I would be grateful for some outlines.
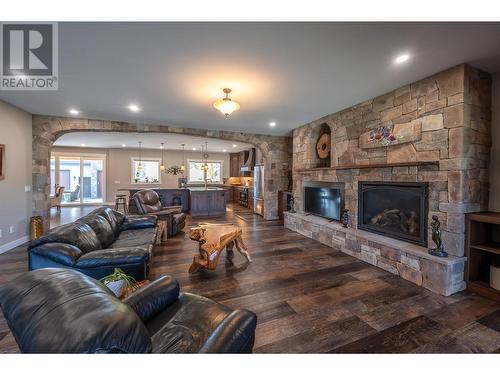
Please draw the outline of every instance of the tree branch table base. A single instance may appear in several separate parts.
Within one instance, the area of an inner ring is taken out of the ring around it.
[[[242,229],[237,226],[230,223],[226,224],[215,224],[205,223],[190,229],[190,239],[199,242],[199,254],[195,255],[192,264],[189,269],[190,274],[201,268],[209,270],[215,270],[217,266],[220,255],[225,248],[229,261],[234,257],[233,248],[235,247],[246,258],[248,262],[252,262],[248,249],[242,239]]]
[[[158,219],[157,224],[156,245],[160,245],[166,241],[168,233],[167,234],[168,222],[165,220],[159,220]]]

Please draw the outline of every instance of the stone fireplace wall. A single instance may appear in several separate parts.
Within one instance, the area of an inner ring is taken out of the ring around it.
[[[351,226],[356,229],[358,181],[429,181],[429,224],[433,215],[437,215],[442,223],[443,240],[448,253],[461,257],[464,253],[465,213],[486,210],[488,206],[489,174],[489,159],[491,143],[491,75],[467,65],[462,64],[341,111],[324,117],[295,129],[293,135],[293,168],[295,207],[299,214],[303,211],[303,186],[306,181],[329,181],[343,184],[345,191],[345,208],[350,210]],[[390,126],[412,141],[386,147],[364,148],[360,146],[364,133],[382,126]],[[332,140],[331,169],[314,168],[317,160],[315,149],[317,129],[326,123],[331,129]],[[421,163],[413,166],[389,166],[396,163]],[[347,169],[332,169],[341,166]]]

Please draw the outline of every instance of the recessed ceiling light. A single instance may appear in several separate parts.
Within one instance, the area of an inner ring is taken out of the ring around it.
[[[72,115],[78,115],[80,112],[78,110],[74,109],[69,109],[69,110],[68,112]]]
[[[196,151],[196,147],[193,147],[192,150],[195,151]]]
[[[84,147],[85,147],[85,143],[84,145],[83,143],[79,146]]]
[[[126,147],[126,144],[123,144],[120,146],[125,147]]]
[[[225,149],[223,149],[223,152],[227,152],[227,150]]]
[[[276,126],[276,122],[272,121],[274,122],[270,122],[269,125],[269,126],[274,127]]]
[[[232,147],[235,148],[238,146],[235,144],[233,144]]]
[[[132,104],[128,106],[128,109],[132,111],[133,112],[139,112],[140,110],[139,106],[135,105],[136,104]]]
[[[410,58],[411,57],[407,54],[403,54],[396,57],[395,62],[396,64],[400,64],[405,62],[409,60]]]

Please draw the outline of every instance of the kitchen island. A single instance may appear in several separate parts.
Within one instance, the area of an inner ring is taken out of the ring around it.
[[[226,189],[219,187],[191,187],[187,188],[170,189],[164,188],[151,188],[159,194],[162,206],[167,206],[178,205],[182,206],[182,211],[188,213],[194,217],[213,217],[226,215],[226,202],[227,194]],[[129,209],[131,213],[137,213],[134,200],[132,198],[134,193],[145,188],[131,188],[122,190],[128,190],[130,194]]]
[[[129,205],[129,209],[130,213],[137,213],[137,209],[134,201],[132,198],[135,193],[141,190],[149,189],[155,191],[159,195],[162,206],[182,206],[182,212],[189,213],[189,205],[190,197],[189,190],[185,188],[155,188],[140,187],[136,188],[122,189],[123,190],[128,190],[130,196]]]
[[[190,215],[194,217],[213,217],[226,215],[226,190],[222,188],[210,187],[207,188],[201,187],[199,188],[187,188],[190,192]]]

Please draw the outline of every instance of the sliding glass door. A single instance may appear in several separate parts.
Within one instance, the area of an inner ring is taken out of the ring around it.
[[[64,187],[64,192],[62,202],[63,204],[74,203],[81,203],[81,187],[80,158],[78,157],[59,157],[59,169],[58,173],[59,177],[58,182],[59,186]]]
[[[55,184],[64,187],[64,191],[62,200],[62,204],[93,204],[104,203],[104,179],[105,157],[99,157],[54,155],[51,159],[51,192],[54,191]]]
[[[83,169],[82,192],[82,199],[84,203],[103,203],[103,179],[104,161],[102,160],[92,159],[90,160],[86,159],[82,161]]]

